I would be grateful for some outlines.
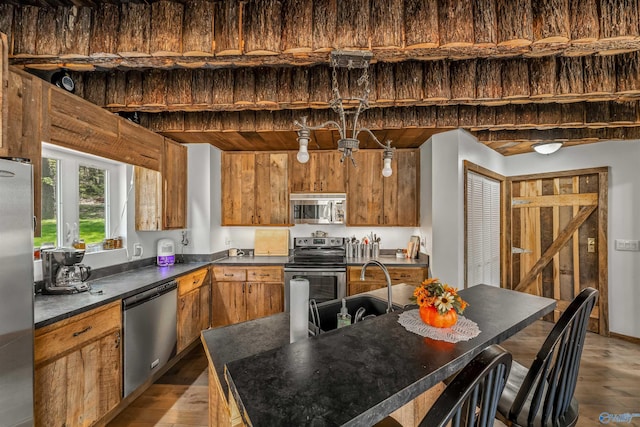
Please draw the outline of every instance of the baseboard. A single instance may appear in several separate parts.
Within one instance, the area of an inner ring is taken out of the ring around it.
[[[634,337],[629,336],[612,332],[611,333],[610,331],[609,336],[613,338],[617,338],[626,341],[636,344],[640,344],[640,338]]]

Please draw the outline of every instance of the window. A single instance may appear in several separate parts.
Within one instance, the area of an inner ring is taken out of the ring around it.
[[[124,178],[124,164],[47,144],[43,144],[42,189],[42,237],[35,239],[35,246],[50,243],[59,246],[71,246],[77,240],[83,240],[88,251],[99,250],[105,238],[112,237],[126,229],[126,224],[119,224],[120,219],[117,209],[124,201],[121,182]]]
[[[467,170],[466,195],[466,230],[467,248],[466,261],[467,265],[466,278],[467,287],[482,283],[496,286],[500,286],[500,196],[501,182],[477,173]]]

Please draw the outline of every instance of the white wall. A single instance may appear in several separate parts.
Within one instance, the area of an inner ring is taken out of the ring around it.
[[[640,315],[635,307],[640,299],[640,287],[636,284],[640,275],[640,252],[623,252],[614,250],[614,239],[625,239],[640,240],[640,176],[638,172],[640,161],[640,141],[610,142],[563,148],[558,152],[548,157],[533,153],[504,157],[480,143],[467,133],[459,130],[433,136],[421,149],[422,177],[422,209],[432,206],[431,218],[423,211],[421,229],[431,247],[431,267],[433,275],[452,284],[463,283],[464,271],[464,235],[463,182],[464,172],[463,161],[468,160],[502,175],[509,176],[570,170],[605,166],[609,167],[608,246],[609,267],[608,274],[610,331],[640,338]]]
[[[464,159],[502,174],[504,157],[493,150],[478,142],[463,129],[435,135],[421,146],[421,210],[424,211],[420,228],[428,243],[427,252],[431,254],[431,274],[456,287],[462,287],[464,280],[464,165]],[[427,215],[430,210],[432,216]]]
[[[511,176],[520,174],[539,173],[606,166],[610,168],[609,173],[608,204],[608,278],[610,331],[634,337],[640,337],[640,313],[637,309],[637,305],[640,300],[640,252],[631,252],[615,251],[614,246],[614,239],[625,239],[640,240],[640,145],[640,141],[619,141],[593,144],[562,148],[559,152],[549,156],[543,156],[533,153],[507,157],[507,174]]]

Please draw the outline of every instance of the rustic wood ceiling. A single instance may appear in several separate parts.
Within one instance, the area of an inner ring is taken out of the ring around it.
[[[0,6],[0,30],[9,36],[11,63],[47,78],[60,67],[69,70],[76,83],[76,94],[114,112],[139,112],[142,124],[179,141],[209,143],[226,150],[296,149],[294,119],[304,115],[313,125],[334,117],[329,107],[330,83],[329,52],[334,49],[364,49],[374,51],[371,73],[371,106],[362,121],[382,139],[391,139],[396,147],[416,147],[437,132],[458,128],[467,129],[483,143],[505,155],[529,152],[533,143],[560,140],[569,145],[619,139],[640,139],[640,26],[637,0],[336,0],[229,0],[153,1],[35,0],[28,2],[6,2]],[[336,131],[316,131],[310,149],[335,147]],[[341,81],[341,91],[347,94],[356,82]],[[372,141],[364,141],[364,147],[373,147]]]

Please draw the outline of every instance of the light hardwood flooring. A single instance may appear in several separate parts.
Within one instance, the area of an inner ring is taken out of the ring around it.
[[[640,345],[614,338],[605,338],[595,334],[588,333],[583,354],[576,393],[576,397],[580,404],[580,416],[578,426],[600,426],[599,417],[601,413],[606,412],[611,414],[640,413]],[[207,358],[199,345],[172,368],[111,422],[108,427],[170,427],[207,426],[208,411],[207,378]],[[538,321],[501,345],[513,353],[515,359],[528,366],[553,324],[542,321]],[[640,426],[640,417],[632,419],[631,423],[610,423],[611,426]]]

